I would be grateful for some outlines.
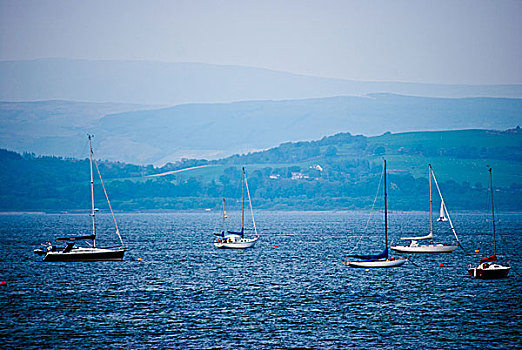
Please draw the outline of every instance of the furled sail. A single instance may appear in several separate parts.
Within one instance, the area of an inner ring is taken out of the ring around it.
[[[433,233],[431,233],[425,236],[413,237],[401,237],[400,240],[419,240],[432,239],[433,237]]]
[[[227,233],[232,234],[236,234],[241,236],[242,238],[244,234],[244,229],[242,228],[243,229],[239,232],[231,231],[227,231]]]
[[[497,257],[495,253],[494,255],[484,258],[483,257],[480,261],[481,263],[484,262],[488,262],[497,261]]]
[[[388,257],[388,248],[384,248],[386,249],[381,253],[377,255],[347,255],[347,257],[358,258],[356,259],[367,260],[372,260],[387,259]]]
[[[62,237],[57,239],[57,241],[70,241],[87,240],[93,240],[95,239],[95,235],[88,235],[90,236],[85,236],[67,237]]]

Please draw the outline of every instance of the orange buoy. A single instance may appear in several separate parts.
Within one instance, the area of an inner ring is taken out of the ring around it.
[[[475,253],[479,253],[479,249],[477,249],[476,248]]]
[[[274,245],[274,248],[278,248],[278,245]]]
[[[440,267],[444,267],[446,266],[442,263],[438,266]]]
[[[5,281],[1,281],[0,284],[0,286],[7,286],[7,282]]]
[[[141,258],[136,259],[139,261],[140,261],[144,260]]]

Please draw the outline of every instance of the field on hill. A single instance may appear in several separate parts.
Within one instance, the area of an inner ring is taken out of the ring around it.
[[[513,184],[522,184],[522,132],[515,130],[505,132],[484,130],[469,130],[426,132],[416,132],[393,134],[389,133],[374,137],[353,136],[349,134],[341,134],[324,138],[320,141],[289,143],[265,151],[233,156],[222,160],[207,162],[215,166],[210,168],[190,169],[178,174],[177,179],[193,177],[206,181],[217,180],[224,175],[225,169],[245,164],[249,172],[265,169],[271,169],[270,175],[282,175],[283,169],[306,173],[318,164],[326,172],[333,172],[340,167],[345,167],[344,172],[349,172],[350,163],[368,161],[368,169],[380,168],[383,158],[387,158],[391,173],[412,176],[416,178],[427,177],[427,165],[431,163],[441,180],[465,183],[487,185],[488,178],[484,175],[490,166],[496,170],[495,182],[500,186],[508,187]],[[184,167],[183,162],[178,162],[175,167]],[[171,163],[166,168],[175,166]]]
[[[362,209],[369,208],[375,197],[382,171],[382,159],[386,158],[388,162],[391,208],[395,210],[425,210],[427,199],[427,165],[431,162],[449,208],[464,210],[485,210],[488,206],[488,166],[493,168],[499,210],[522,210],[522,133],[519,128],[505,131],[471,130],[393,134],[389,133],[375,137],[354,136],[347,133],[322,138],[318,141],[287,143],[265,151],[233,156],[218,160],[185,160],[158,168],[111,162],[101,162],[100,169],[106,181],[111,200],[117,210],[153,210],[219,208],[221,197],[226,197],[234,209],[241,195],[240,168],[246,167],[249,185],[256,208],[293,210]],[[84,210],[89,208],[90,193],[88,179],[89,169],[87,160],[66,159],[57,157],[40,157],[30,154],[23,155],[3,150],[0,155],[3,167],[0,177],[3,185],[0,194],[0,209],[5,211],[20,210]],[[99,205],[103,206],[102,196],[98,196]]]

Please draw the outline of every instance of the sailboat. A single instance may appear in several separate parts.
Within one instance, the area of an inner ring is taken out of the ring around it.
[[[374,255],[346,255],[346,257],[355,259],[357,260],[349,260],[343,263],[351,267],[364,268],[380,268],[397,267],[403,265],[408,259],[400,258],[397,259],[393,258],[389,258],[388,253],[388,237],[387,232],[388,228],[387,211],[387,201],[386,168],[386,160],[384,160],[384,210],[385,232],[385,249],[380,254]]]
[[[242,218],[241,231],[237,232],[231,231],[227,231],[228,234],[225,234],[225,220],[226,216],[225,211],[225,199],[223,199],[223,216],[222,220],[223,224],[223,229],[221,233],[214,233],[217,237],[214,243],[215,247],[225,249],[238,249],[253,248],[259,237],[256,226],[252,206],[251,199],[245,174],[245,169],[242,167]],[[256,237],[252,238],[244,238],[244,225],[245,203],[245,187],[248,198],[252,218],[253,228]]]
[[[126,249],[123,242],[102,178],[96,161],[93,153],[91,140],[93,136],[88,134],[89,143],[90,173],[91,202],[92,231],[90,235],[58,238],[57,241],[62,241],[67,242],[65,248],[59,249],[51,243],[47,241],[47,247],[33,250],[36,254],[44,256],[43,261],[119,261],[123,260],[124,253]],[[94,163],[114,222],[116,232],[122,246],[105,248],[100,248],[96,246],[96,240],[97,234],[96,230],[95,213],[99,210],[95,208],[94,203],[93,163]],[[87,246],[74,246],[79,241],[85,242]]]
[[[391,249],[396,251],[410,253],[450,253],[457,249],[459,240],[448,212],[433,170],[430,163],[428,168],[429,172],[429,206],[430,210],[429,214],[430,224],[430,232],[428,235],[416,237],[401,237],[400,240],[408,240],[410,241],[409,245],[401,246],[403,245],[392,246]],[[441,200],[440,218],[436,221],[448,221],[452,232],[457,240],[457,244],[453,244],[433,243],[433,221],[432,198],[432,184],[431,179],[433,178]],[[429,239],[429,243],[425,244],[418,243],[420,241],[424,241]]]
[[[441,203],[439,217],[437,220],[439,222],[444,222],[448,221],[448,219],[445,215],[445,207],[444,200],[441,200]]]
[[[493,239],[494,255],[484,258],[480,259],[480,264],[476,268],[468,267],[468,273],[473,277],[481,279],[493,279],[506,278],[508,275],[511,268],[509,265],[507,266],[502,265],[497,262],[496,247],[495,217],[494,212],[493,188],[492,177],[492,169],[489,167],[490,179],[491,205],[492,213],[492,223]]]

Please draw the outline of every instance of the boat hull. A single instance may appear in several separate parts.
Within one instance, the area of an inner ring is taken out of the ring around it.
[[[492,264],[484,263],[475,268],[468,268],[468,272],[472,277],[480,279],[496,279],[507,278],[511,267],[509,266],[504,266],[494,263]]]
[[[435,244],[437,245],[430,245],[408,246],[394,246],[390,247],[392,250],[400,252],[409,253],[448,253],[452,252],[459,247],[456,245],[442,245]]]
[[[395,259],[391,260],[387,259],[386,260],[382,259],[384,260],[366,261],[349,261],[345,262],[346,265],[351,267],[360,268],[383,268],[398,267],[404,264],[407,260],[408,259]]]
[[[242,249],[253,248],[258,239],[259,238],[256,238],[252,239],[241,239],[240,241],[230,242],[215,242],[214,245],[216,248],[225,249]]]
[[[123,249],[111,250],[113,249],[103,249],[92,248],[88,249],[74,249],[69,252],[63,252],[59,251],[55,252],[48,252],[45,256],[43,260],[47,262],[68,261],[122,261],[124,254],[125,250]]]

